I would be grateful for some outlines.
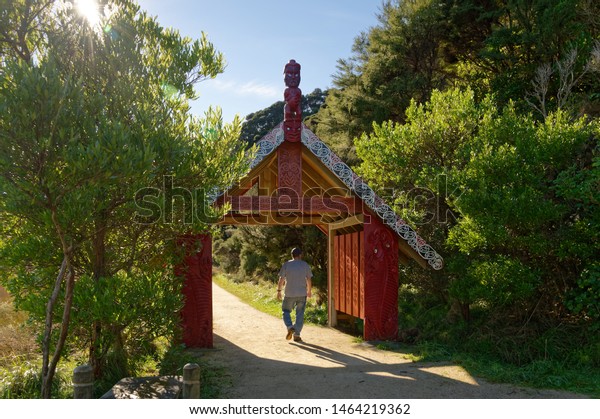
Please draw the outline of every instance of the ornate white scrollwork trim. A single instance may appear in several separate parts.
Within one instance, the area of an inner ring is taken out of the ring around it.
[[[274,151],[284,140],[284,131],[280,123],[276,128],[271,131],[260,140],[256,143],[257,147],[257,151],[256,155],[254,159],[250,165],[250,170],[257,166],[263,159]]]

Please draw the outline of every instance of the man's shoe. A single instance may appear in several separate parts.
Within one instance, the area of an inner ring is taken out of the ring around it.
[[[295,331],[294,328],[289,328],[286,336],[286,340],[290,340],[292,337]]]
[[[294,336],[293,339],[294,337],[294,342],[302,342],[302,340],[300,336]]]

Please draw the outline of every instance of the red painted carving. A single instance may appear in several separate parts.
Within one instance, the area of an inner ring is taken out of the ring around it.
[[[398,237],[376,217],[371,217],[371,223],[364,225],[365,251],[365,266],[364,273],[365,277],[364,290],[365,305],[364,310],[365,319],[364,340],[383,340],[396,339],[398,331]]]
[[[298,88],[301,79],[300,74],[301,65],[292,59],[284,66],[284,82],[287,87],[284,92],[285,107],[284,108],[284,122],[283,124],[285,140],[291,142],[299,142],[301,138],[301,128],[302,118],[301,105],[302,91]]]
[[[187,347],[212,348],[213,344],[212,311],[212,240],[209,234],[193,235],[180,237],[177,244],[182,247],[185,255],[182,262],[175,269],[175,274],[184,277],[183,293],[184,297],[184,306],[181,312],[183,332],[183,341]]]
[[[284,142],[277,148],[278,158],[278,195],[288,195],[292,197],[298,197],[302,196],[302,144],[299,142]]]

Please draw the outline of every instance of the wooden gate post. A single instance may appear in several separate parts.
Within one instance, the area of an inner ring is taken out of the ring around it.
[[[181,264],[175,268],[176,275],[185,277],[183,288],[184,300],[184,306],[182,310],[183,343],[188,347],[205,348],[213,348],[213,340],[212,285],[212,239],[210,234],[183,236],[178,240],[178,244],[185,247],[185,256]]]
[[[200,388],[201,390],[200,375],[201,371],[199,365],[195,363],[187,363],[183,368],[183,399],[200,399]]]
[[[79,366],[74,369],[72,378],[74,394],[74,399],[93,399],[93,393],[94,375],[93,368],[89,364],[85,364]]]
[[[376,217],[370,217],[369,222],[364,223],[364,261],[365,265],[364,302],[364,340],[393,340],[397,338],[398,332],[398,239],[397,235],[386,226]]]

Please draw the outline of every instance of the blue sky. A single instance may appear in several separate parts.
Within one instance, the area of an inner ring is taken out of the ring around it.
[[[331,75],[335,73],[337,59],[350,57],[354,38],[360,33],[377,24],[376,14],[380,11],[381,0],[310,0],[291,2],[276,0],[256,0],[252,1],[230,0],[137,0],[142,9],[157,17],[163,26],[176,28],[183,35],[198,38],[203,30],[215,47],[225,55],[227,66],[224,73],[215,79],[202,82],[197,86],[201,98],[193,105],[193,113],[202,114],[210,105],[222,107],[225,121],[231,121],[236,113],[243,118],[250,113],[264,108],[281,99],[285,87],[283,81],[283,67],[292,57],[302,65],[300,87],[305,94],[317,88],[324,89],[331,86]]]

